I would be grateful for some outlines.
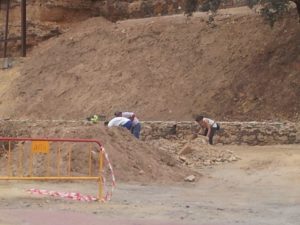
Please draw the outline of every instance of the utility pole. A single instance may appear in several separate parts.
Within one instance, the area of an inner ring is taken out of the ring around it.
[[[21,42],[21,56],[24,57],[26,56],[26,41],[27,37],[26,33],[27,29],[26,17],[26,0],[22,0],[20,1],[21,17],[20,15],[21,21],[21,25],[20,23],[21,28],[20,37],[14,38],[9,38],[9,24],[10,14],[11,0],[0,0],[0,11],[5,10],[5,14],[4,31],[4,37],[0,41],[1,46],[3,41],[3,58],[7,58],[8,47],[8,43],[9,41],[13,41],[20,40]],[[7,4],[3,7],[1,6],[5,5],[2,3],[6,3]]]
[[[21,51],[22,51],[21,53],[22,57],[26,57],[26,31],[27,27],[26,20],[26,0],[21,0]]]
[[[7,54],[7,47],[8,33],[9,31],[8,30],[9,26],[8,28],[9,20],[9,12],[10,4],[10,0],[6,0],[6,18],[5,23],[4,38],[4,52],[3,57],[6,58]]]

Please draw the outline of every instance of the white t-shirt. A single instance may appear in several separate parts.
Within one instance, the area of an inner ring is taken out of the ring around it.
[[[111,119],[108,124],[107,126],[109,127],[118,126],[122,126],[128,122],[129,121],[131,121],[127,118],[123,117],[116,117],[112,119]]]
[[[207,118],[203,118],[204,122],[205,121],[214,128],[217,128],[217,125],[214,120]]]
[[[124,117],[129,119],[135,114],[132,112],[122,112],[122,117]],[[133,123],[133,127],[134,126],[139,123],[139,121],[137,117],[135,116],[132,122]]]

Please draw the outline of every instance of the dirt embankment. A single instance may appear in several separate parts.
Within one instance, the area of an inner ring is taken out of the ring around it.
[[[100,141],[108,154],[115,172],[115,175],[119,181],[128,182],[136,181],[141,182],[154,182],[165,183],[182,181],[187,176],[193,174],[199,178],[199,173],[192,170],[181,164],[175,155],[168,154],[168,152],[159,149],[148,143],[144,142],[138,140],[125,129],[121,128],[108,128],[101,124],[94,125],[82,124],[74,124],[45,122],[33,123],[25,122],[21,123],[7,122],[1,121],[1,136],[26,137],[31,137],[36,138],[40,137],[47,138],[70,138],[95,139]],[[68,149],[72,149],[72,173],[88,174],[88,156],[89,148],[92,147],[92,150],[97,150],[93,146],[76,144],[68,145],[63,142],[60,146],[62,163],[60,173],[65,173],[68,163]],[[7,173],[7,166],[8,142],[0,142],[0,163],[1,171],[0,176]],[[17,174],[20,170],[18,161],[20,156],[18,142],[12,142],[11,146],[12,151],[10,156],[12,160],[12,171]],[[33,170],[34,174],[45,175],[45,166],[47,163],[47,157],[35,157],[34,166]],[[56,174],[57,168],[56,150],[55,143],[51,142],[50,161],[50,169],[51,173]],[[29,160],[24,159],[23,172],[25,176],[29,174]],[[26,144],[24,148],[24,158],[29,158],[29,154],[25,153],[30,150],[30,146]],[[95,154],[94,160],[93,173],[97,172],[97,157]]]
[[[216,17],[216,26],[207,26],[205,14],[197,14],[189,21],[182,15],[134,20],[112,23],[100,18],[89,19],[57,38],[53,38],[37,47],[25,62],[20,75],[13,80],[5,93],[1,93],[0,117],[46,119],[74,119],[83,118],[94,113],[112,115],[115,110],[126,110],[135,111],[141,120],[190,120],[195,113],[203,112],[220,120],[295,120],[299,119],[300,104],[299,100],[300,92],[300,29],[297,16],[281,21],[272,29],[257,16],[244,9],[236,9],[236,13],[224,12]]]
[[[92,139],[100,141],[108,154],[118,180],[128,182],[143,182],[150,183],[155,182],[160,183],[181,182],[190,175],[194,175],[197,181],[203,176],[199,173],[199,168],[210,167],[219,164],[234,162],[240,158],[226,147],[222,148],[217,148],[213,146],[209,146],[205,138],[201,136],[196,137],[192,140],[168,140],[164,139],[152,141],[140,141],[124,128],[108,128],[101,124],[91,124],[87,122],[64,122],[38,121],[34,122],[24,121],[0,121],[0,136],[7,137],[58,138]],[[33,174],[41,176],[48,174],[56,175],[58,172],[62,175],[68,175],[68,169],[74,175],[84,175],[89,174],[89,169],[92,169],[92,174],[96,174],[99,169],[98,164],[98,154],[99,146],[85,143],[50,142],[50,150],[48,155],[38,154],[33,158]],[[26,176],[30,176],[30,160],[31,142],[11,142],[10,145],[6,142],[0,141],[0,166],[1,170],[0,175],[9,174],[19,175]],[[92,159],[92,168],[89,167],[90,151],[94,151]],[[8,172],[7,160],[11,160],[11,166]],[[106,176],[110,177],[110,172],[106,170]],[[62,150],[58,154],[58,149]],[[11,147],[11,153],[8,152]]]

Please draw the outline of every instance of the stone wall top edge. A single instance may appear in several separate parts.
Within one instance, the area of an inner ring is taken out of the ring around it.
[[[300,121],[293,122],[291,121],[277,122],[257,121],[218,121],[218,123],[223,124],[227,124],[231,125],[231,124],[235,125],[236,124],[238,125],[249,124],[253,125],[258,124],[265,125],[263,124],[274,125],[294,124],[299,124],[300,126]],[[73,123],[78,123],[87,121],[85,120],[27,120],[7,119],[0,119],[0,122],[32,122],[36,123],[41,122],[51,122],[55,123],[58,122]],[[169,121],[171,120],[166,121],[160,120],[162,121],[156,120],[158,121],[145,120],[143,121],[141,121],[141,123],[148,124],[156,124],[160,123],[169,124],[175,124],[173,123],[180,124],[187,124],[196,123],[193,121]]]
[[[300,124],[300,121],[294,122],[290,121],[278,122],[258,121],[217,121],[218,123],[223,124],[265,124],[274,125],[291,124]],[[140,121],[143,123],[169,123],[171,124],[176,123],[181,124],[179,123],[186,124],[195,123],[193,122],[195,121]]]

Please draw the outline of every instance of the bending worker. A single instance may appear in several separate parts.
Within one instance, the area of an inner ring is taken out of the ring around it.
[[[123,117],[116,117],[112,119],[109,122],[107,121],[106,120],[104,124],[109,127],[117,126],[122,127],[124,127],[128,129],[129,130],[133,129],[132,128],[132,121],[130,119]]]
[[[132,125],[131,132],[135,137],[139,139],[140,135],[141,127],[141,125],[138,119],[135,115],[135,113],[131,112],[122,112],[118,111],[113,114],[117,117],[124,117],[131,120],[132,121]]]
[[[212,145],[213,143],[213,137],[215,133],[215,131],[219,130],[220,128],[219,124],[212,120],[213,119],[206,118],[200,115],[196,116],[195,120],[201,127],[205,129],[204,134],[204,136],[208,137],[209,141],[209,144]]]

